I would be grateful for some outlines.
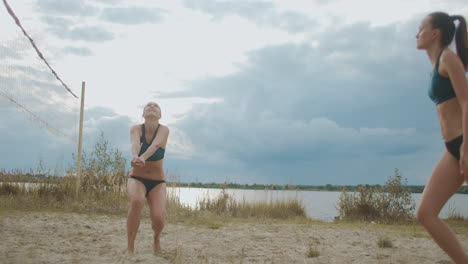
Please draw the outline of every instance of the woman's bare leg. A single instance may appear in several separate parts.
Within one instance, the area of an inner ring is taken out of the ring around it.
[[[145,200],[145,196],[146,190],[144,185],[140,182],[132,178],[129,178],[127,184],[127,190],[130,201],[130,206],[128,214],[127,223],[127,237],[128,239],[127,252],[132,254],[135,250],[134,246],[135,242],[136,235],[140,224],[141,212],[144,205]]]
[[[468,264],[468,258],[456,237],[454,233],[447,224],[438,217],[441,210],[445,204],[453,194],[457,192],[464,180],[463,176],[460,173],[458,162],[450,153],[445,152],[441,159],[435,168],[423,192],[421,202],[417,212],[417,217],[420,222],[426,229],[435,241],[452,259],[456,263]]]
[[[148,195],[148,200],[150,211],[150,215],[152,223],[152,228],[154,232],[154,242],[153,246],[154,252],[158,252],[161,250],[160,241],[160,235],[164,227],[164,222],[166,211],[166,183],[161,183],[152,189]]]

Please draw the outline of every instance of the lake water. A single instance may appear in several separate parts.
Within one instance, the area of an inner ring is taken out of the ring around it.
[[[301,200],[305,206],[307,216],[314,219],[318,219],[326,221],[331,221],[338,215],[337,204],[341,192],[317,191],[277,191],[228,189],[225,191],[237,201],[245,201],[249,202],[262,201],[274,201],[282,199],[288,199],[297,198]],[[181,202],[195,208],[198,201],[205,197],[216,198],[220,193],[222,189],[190,188],[172,188],[168,187],[168,192],[175,192],[180,198]],[[447,203],[440,213],[440,218],[446,218],[453,210],[468,219],[468,194],[455,194]],[[411,194],[414,201],[418,207],[422,194]]]
[[[249,202],[264,201],[271,201],[291,199],[297,198],[301,200],[305,206],[307,217],[327,221],[333,221],[334,217],[338,215],[337,204],[341,192],[321,191],[308,191],[258,190],[226,189],[227,194],[234,198],[235,200],[240,202],[245,201]],[[188,205],[195,208],[198,201],[204,198],[208,197],[212,199],[216,198],[221,193],[221,189],[195,188],[190,188],[184,187],[176,188],[168,187],[168,192],[174,192],[179,196],[181,203]],[[468,194],[455,194],[447,203],[442,210],[440,214],[440,218],[446,218],[454,211],[463,217],[468,218]],[[422,194],[414,193],[411,195],[418,207]],[[25,183],[27,189],[38,184]]]

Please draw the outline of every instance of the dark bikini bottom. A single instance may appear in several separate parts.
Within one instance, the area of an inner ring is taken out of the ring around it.
[[[463,142],[463,135],[460,136],[448,142],[445,142],[446,148],[450,154],[451,153],[457,160],[460,160],[460,148]]]
[[[145,186],[146,190],[146,196],[148,196],[148,194],[152,189],[158,185],[158,184],[165,183],[165,181],[163,180],[154,180],[146,179],[135,176],[132,176],[130,177],[141,182]]]

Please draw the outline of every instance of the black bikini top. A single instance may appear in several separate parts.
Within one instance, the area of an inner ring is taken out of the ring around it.
[[[151,145],[155,138],[160,125],[158,123],[158,126],[155,131],[150,143],[147,143],[146,141],[145,130],[145,126],[146,125],[142,124],[142,135],[140,139],[141,145],[139,156],[143,154],[148,148]],[[164,158],[165,150],[166,149],[159,147],[154,154],[147,159],[147,161],[156,161],[160,160]]]

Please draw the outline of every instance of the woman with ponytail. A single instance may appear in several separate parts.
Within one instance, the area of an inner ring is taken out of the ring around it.
[[[450,227],[438,217],[440,211],[452,195],[456,193],[464,181],[468,181],[468,144],[464,139],[468,138],[468,98],[468,85],[466,74],[468,63],[468,45],[466,21],[463,16],[451,16],[442,12],[433,12],[423,19],[419,27],[419,31],[416,36],[418,49],[426,51],[427,55],[433,66],[432,80],[429,90],[429,95],[436,105],[442,134],[445,142],[446,150],[433,171],[422,195],[422,199],[417,212],[417,218],[439,246],[444,250],[455,263],[468,264],[468,257]],[[448,48],[455,37],[456,53]]]

